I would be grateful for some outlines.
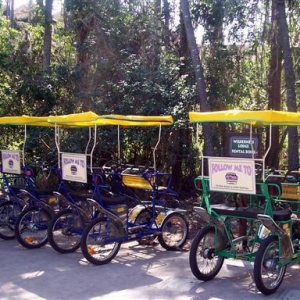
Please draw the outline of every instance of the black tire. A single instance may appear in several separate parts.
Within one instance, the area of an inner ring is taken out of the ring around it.
[[[70,209],[66,209],[57,213],[51,221],[49,225],[48,232],[48,240],[53,249],[62,254],[71,253],[76,251],[80,247],[81,237],[86,223],[80,213],[75,210]]]
[[[158,240],[160,244],[164,249],[172,251],[181,249],[185,245],[188,235],[188,224],[186,220],[182,214],[178,213],[170,213],[164,220],[161,227],[161,232],[158,236]]]
[[[26,248],[31,249],[39,248],[43,246],[47,243],[48,239],[47,235],[49,224],[52,218],[52,213],[48,210],[44,208],[36,206],[28,208],[21,212],[16,221],[15,228],[15,234],[16,238],[21,245]]]
[[[149,223],[152,217],[152,214],[150,209],[146,208],[144,209],[143,209],[139,212],[134,221],[135,226],[136,225],[140,225],[139,224],[141,225]]]
[[[0,204],[0,238],[1,238],[5,240],[10,240],[15,238],[15,234],[14,230],[15,224],[19,214],[21,213],[21,206],[16,203],[12,201],[5,201]]]
[[[222,237],[219,232],[217,236],[219,241],[215,241],[216,236],[215,232],[215,228],[211,226],[206,226],[197,233],[193,241],[190,249],[189,258],[189,262],[191,270],[194,276],[198,279],[203,281],[207,281],[213,279],[219,272],[222,267],[224,261],[224,257],[216,256],[214,254],[215,246],[215,242],[222,244]]]
[[[113,242],[114,238],[118,237],[120,233],[119,232],[118,227],[112,219],[105,217],[99,217],[87,225],[82,236],[81,243],[81,250],[85,258],[91,263],[97,265],[101,265],[105,264],[109,262],[116,256],[119,251],[121,244],[120,242]],[[106,242],[108,238],[110,241]]]
[[[278,267],[279,259],[279,238],[275,235],[271,235],[262,242],[256,254],[254,265],[254,280],[257,288],[262,294],[269,295],[273,293],[278,289],[282,282],[285,275],[286,270],[286,266],[282,267]]]
[[[134,222],[134,225],[145,225],[150,223],[152,216],[151,210],[147,208],[143,209],[138,213],[138,214]],[[157,236],[155,235],[148,235],[141,237],[138,241],[139,244],[142,245],[153,245],[154,242]]]

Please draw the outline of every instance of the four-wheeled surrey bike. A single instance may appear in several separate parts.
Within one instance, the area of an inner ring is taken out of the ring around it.
[[[155,158],[155,154],[161,138],[161,126],[170,125],[174,122],[171,116],[139,116],[107,115],[94,119],[86,119],[82,122],[72,122],[66,118],[57,117],[50,118],[50,122],[58,125],[56,137],[59,131],[59,126],[63,125],[89,127],[93,132],[90,145],[91,150],[83,154],[73,153],[65,153],[60,150],[59,138],[55,138],[59,155],[58,159],[64,180],[86,182],[88,175],[92,178],[93,196],[86,199],[88,210],[84,210],[81,206],[73,203],[66,209],[61,211],[53,217],[48,229],[49,242],[54,249],[61,253],[71,253],[80,247],[85,258],[90,262],[98,265],[107,263],[115,257],[120,249],[121,243],[148,238],[152,239],[157,238],[162,247],[168,250],[177,250],[183,247],[188,237],[188,224],[185,218],[185,210],[168,206],[165,198],[176,197],[177,193],[171,189],[171,174],[157,170]],[[121,164],[120,135],[120,129],[126,127],[157,127],[158,137],[152,153],[153,165],[149,162],[131,165]],[[101,167],[95,168],[92,160],[97,141],[97,129],[103,125],[118,129],[118,156],[115,163],[107,163]],[[128,193],[128,189],[143,190],[146,198],[141,199],[133,193]],[[62,195],[55,193],[58,197],[68,199]],[[87,165],[87,156],[91,162]],[[111,189],[112,184],[116,189]]]
[[[253,131],[256,125],[269,127],[271,132],[272,126],[296,126],[300,124],[300,118],[299,113],[293,113],[274,111],[226,111],[202,113],[190,112],[190,123],[216,122],[231,123],[246,124],[247,134],[244,128],[240,134],[229,137],[228,146],[228,157],[202,156],[202,174],[194,180],[195,186],[202,194],[202,201],[200,206],[193,209],[206,224],[197,234],[192,243],[189,256],[190,268],[195,277],[204,281],[213,279],[219,272],[226,258],[245,260],[254,263],[254,280],[258,290],[267,295],[274,293],[279,287],[283,280],[287,267],[300,260],[300,219],[299,209],[300,193],[299,170],[292,170],[285,173],[279,170],[266,170],[265,165],[265,159],[272,144],[271,133],[269,140],[269,147],[260,158],[256,133]],[[219,199],[218,204],[213,204],[215,199]],[[231,197],[233,201],[227,200]]]

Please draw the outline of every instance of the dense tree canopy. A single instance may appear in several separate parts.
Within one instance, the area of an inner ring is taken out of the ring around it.
[[[53,4],[52,0],[40,0],[30,8],[30,13],[12,13],[7,1],[1,2],[0,35],[0,115],[42,115],[71,113],[91,110],[99,114],[118,113],[122,114],[161,115],[171,114],[176,122],[173,127],[163,129],[163,142],[158,153],[158,161],[162,169],[173,171],[176,189],[188,189],[199,169],[197,138],[211,140],[209,151],[217,155],[224,155],[226,132],[234,129],[230,125],[215,125],[208,137],[188,124],[188,112],[192,110],[222,110],[235,108],[259,110],[264,109],[296,110],[299,105],[299,35],[300,1],[270,1],[189,0],[174,1],[110,0],[63,0],[61,13],[51,19],[49,12]],[[297,131],[286,133],[286,128],[279,128],[274,134],[275,149],[267,162],[272,166],[277,167],[289,163],[290,167],[298,165],[298,154]],[[124,135],[123,155],[129,160],[150,159],[154,141],[148,132],[128,129]],[[97,156],[109,159],[116,149],[116,130],[101,127],[99,133],[101,144],[97,146]],[[198,41],[197,56],[200,62],[204,86],[199,90],[195,61],[190,51],[189,34],[184,19],[182,4],[187,4],[194,37]],[[30,134],[30,146],[39,155],[52,147],[52,132],[47,139],[42,129],[34,129]],[[22,130],[0,127],[2,138],[1,147],[18,147],[22,142]],[[70,134],[65,136],[65,143],[81,149],[85,143],[85,134],[82,134],[82,143],[78,142],[78,135]],[[288,146],[294,155],[291,161],[284,159]],[[266,136],[265,129],[257,129]],[[205,96],[204,104],[199,100]],[[10,130],[14,131],[13,139]]]

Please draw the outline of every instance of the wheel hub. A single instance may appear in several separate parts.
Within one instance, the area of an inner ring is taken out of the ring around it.
[[[270,259],[266,260],[263,264],[264,268],[268,270],[275,270],[277,269],[277,265],[276,260],[272,259]]]
[[[72,234],[71,228],[68,227],[68,228],[63,229],[62,231],[63,235],[67,236],[71,236]]]
[[[30,223],[27,228],[31,231],[36,231],[37,229],[36,225],[34,223]]]
[[[208,248],[210,249],[205,249],[203,252],[203,257],[206,259],[213,259],[214,257],[214,251],[216,251],[212,248]]]
[[[97,244],[103,246],[105,245],[105,238],[103,237],[97,237],[96,240]]]

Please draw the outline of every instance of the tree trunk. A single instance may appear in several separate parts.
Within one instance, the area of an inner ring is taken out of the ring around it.
[[[292,55],[289,38],[289,31],[286,17],[285,6],[285,0],[277,1],[277,5],[279,21],[279,31],[281,43],[283,54],[285,77],[286,91],[287,105],[288,111],[295,112],[297,111],[296,99],[295,84],[295,74],[293,66]],[[298,134],[297,127],[293,126],[288,128],[288,165],[289,169],[299,168],[298,142]]]
[[[180,1],[183,20],[184,24],[191,56],[195,74],[197,91],[199,96],[200,110],[203,112],[209,111],[209,107],[207,102],[206,85],[202,65],[200,59],[199,52],[196,41],[190,15],[188,0],[182,0]],[[212,151],[212,146],[211,135],[212,137],[211,124],[209,123],[204,123],[203,126],[204,148],[204,155],[212,155],[213,149]]]
[[[44,36],[43,55],[43,70],[47,72],[49,72],[51,60],[51,55],[52,35],[52,14],[53,0],[46,0],[45,13],[45,29]]]
[[[272,0],[271,28],[270,33],[270,42],[271,50],[269,67],[268,86],[268,96],[269,100],[268,109],[275,110],[281,110],[281,85],[282,65],[281,48],[278,27],[278,11],[276,7],[277,3],[277,0]],[[272,135],[271,139],[272,143],[270,151],[266,159],[266,165],[273,168],[277,169],[279,166],[279,155],[280,151],[279,132],[279,127],[277,126],[272,127],[272,132],[268,132],[266,147],[270,146],[269,145],[269,134]]]
[[[14,15],[14,0],[11,0],[10,11],[10,23],[12,28],[16,27],[14,25],[15,18]]]
[[[163,0],[163,18],[164,22],[163,27],[163,36],[164,44],[169,50],[170,46],[170,5],[168,1],[169,0]]]

